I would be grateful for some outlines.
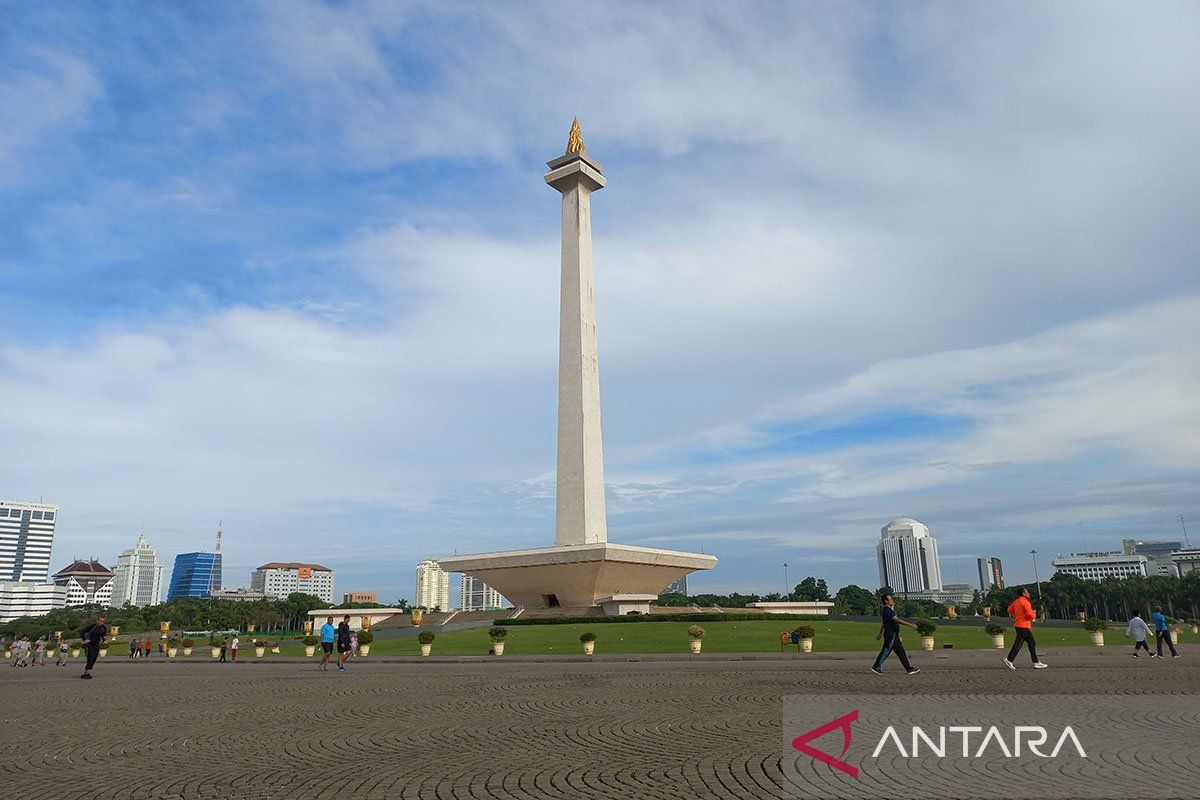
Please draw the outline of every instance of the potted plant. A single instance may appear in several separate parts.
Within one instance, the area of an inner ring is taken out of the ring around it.
[[[180,640],[175,637],[169,637],[167,641],[167,652],[168,658],[174,658],[177,656]]]
[[[1200,620],[1194,619],[1190,623],[1193,634],[1200,633]]]
[[[195,645],[195,640],[192,638],[185,638],[182,640],[183,654],[185,657],[190,656]]]
[[[806,653],[812,652],[813,641],[816,631],[814,627],[810,625],[801,625],[792,632],[798,637],[800,650]]]
[[[431,631],[426,630],[419,633],[417,638],[420,645],[421,656],[429,656],[432,648],[432,644],[435,638],[435,634]]]
[[[319,642],[319,637],[310,634],[303,637],[302,641],[304,648],[306,657],[312,657]]]
[[[916,625],[923,650],[932,651],[935,645],[934,634],[938,626],[931,620],[926,617],[922,617],[917,620]],[[1003,633],[1003,629],[1001,629],[1001,634]]]
[[[271,644],[271,650],[273,654],[281,654],[280,642],[276,641]]]
[[[214,637],[210,637],[210,651],[212,659],[219,659],[221,649],[225,644],[225,639],[221,637],[212,636]]]
[[[492,653],[497,656],[503,655],[508,629],[502,626],[494,626],[489,629],[488,633],[492,643]]]
[[[579,640],[583,646],[583,651],[585,655],[592,655],[594,652],[596,637],[595,633],[585,632],[580,635]]]
[[[693,654],[700,654],[702,646],[702,641],[706,634],[706,630],[697,625],[693,625],[688,628],[687,632],[690,639],[690,649]]]
[[[269,642],[265,640],[256,640],[254,642],[255,654],[256,658],[261,658],[265,656],[266,649],[269,646]]]
[[[72,642],[70,646],[70,652],[72,658],[78,658],[80,653],[80,649],[77,643]]]
[[[1083,620],[1083,628],[1088,631],[1091,642],[1094,646],[1104,646],[1104,632],[1108,626],[1106,619],[1092,618]]]
[[[99,648],[98,653],[99,657],[106,657],[108,650],[108,642],[102,641]]]
[[[985,633],[990,636],[994,647],[997,649],[1004,649],[1004,637],[1005,627],[995,623],[990,623],[984,627]]]
[[[369,629],[365,628],[358,632],[359,651],[361,656],[368,656],[370,651],[370,646],[373,641],[373,634]]]
[[[410,618],[413,626],[420,627],[422,623],[425,607],[419,606],[412,609],[410,614]]]

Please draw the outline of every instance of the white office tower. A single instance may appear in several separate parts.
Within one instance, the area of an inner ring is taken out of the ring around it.
[[[143,535],[139,537],[137,545],[122,552],[114,569],[112,603],[113,607],[120,607],[128,603],[136,607],[155,605],[159,603],[162,593],[162,583],[165,566],[158,563],[156,552]]]
[[[46,583],[49,576],[50,555],[58,512],[56,505],[10,501],[0,501],[0,582],[12,581],[19,582]]]
[[[425,559],[416,566],[416,596],[415,605],[431,610],[436,609],[443,611],[449,610],[450,604],[449,573],[443,570],[436,559]]]
[[[469,575],[464,575],[462,585],[462,611],[481,611],[501,609],[505,607],[505,599],[495,590],[482,581]]]
[[[940,592],[943,588],[936,540],[930,535],[929,530],[925,525],[911,518],[897,518],[881,529],[881,538],[877,545],[877,554],[881,586],[890,586],[898,594],[925,592]]]

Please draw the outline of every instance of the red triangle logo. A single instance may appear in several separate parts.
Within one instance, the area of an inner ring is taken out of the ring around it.
[[[793,748],[833,768],[843,772],[858,780],[858,772],[857,768],[841,760],[850,746],[852,733],[851,724],[858,719],[860,710],[856,709],[823,725],[809,731],[794,739],[792,743]],[[838,758],[829,754],[811,747],[808,743],[825,735],[837,729],[841,729],[844,737],[844,743]]]

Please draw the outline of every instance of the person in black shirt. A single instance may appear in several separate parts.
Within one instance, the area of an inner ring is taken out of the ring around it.
[[[908,674],[914,674],[921,671],[910,664],[900,637],[900,624],[914,629],[918,626],[899,617],[894,610],[894,598],[890,595],[885,594],[882,598],[883,604],[880,610],[881,620],[881,626],[875,640],[883,639],[883,646],[871,669],[876,674],[882,674],[884,662],[893,651],[896,655]]]
[[[338,663],[338,669],[340,673],[345,671],[344,665],[351,653],[352,648],[351,645],[352,631],[349,625],[350,616],[346,615],[338,626],[337,635]]]
[[[85,649],[86,661],[85,670],[81,677],[83,679],[92,679],[91,671],[98,657],[100,648],[107,634],[107,629],[104,623],[106,618],[99,616],[95,623],[87,626],[79,632]]]

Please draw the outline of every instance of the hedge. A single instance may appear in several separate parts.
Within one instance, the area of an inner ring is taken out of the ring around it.
[[[492,620],[493,624],[509,626],[535,625],[577,624],[645,623],[666,622],[719,622],[781,620],[829,620],[826,616],[791,614],[771,614],[765,613],[730,613],[726,614],[714,613],[645,614],[613,616],[557,617],[541,617]]]

